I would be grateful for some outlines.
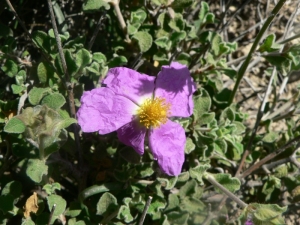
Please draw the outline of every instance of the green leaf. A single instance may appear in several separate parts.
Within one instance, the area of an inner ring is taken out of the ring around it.
[[[105,55],[100,52],[96,52],[94,53],[93,54],[92,59],[100,64],[102,64],[106,63],[107,59]]]
[[[128,22],[127,31],[129,35],[131,35],[135,34],[138,30],[136,26],[132,25],[129,23]]]
[[[39,104],[42,98],[47,94],[48,94],[49,90],[49,88],[38,88],[34,87],[29,91],[28,95],[28,99],[29,101],[32,105],[36,105]]]
[[[69,72],[70,76],[75,76],[78,71],[80,67],[77,63],[77,59],[74,58],[70,50],[68,49],[64,52],[66,64],[68,69],[68,74]],[[61,62],[60,57],[58,54],[55,59],[55,65],[60,74],[64,74],[64,71]]]
[[[93,63],[89,66],[85,67],[86,70],[97,75],[97,76],[101,75],[100,71],[100,67],[99,63],[95,62],[91,62]]]
[[[7,183],[2,190],[1,195],[7,195],[9,194],[15,198],[19,198],[21,194],[22,190],[22,184],[18,181],[12,181],[8,183]]]
[[[122,189],[122,185],[119,183],[105,183],[107,184],[99,185],[94,185],[87,188],[81,192],[79,196],[79,200],[82,202],[83,201],[87,198],[93,195],[109,191],[118,190]]]
[[[86,223],[82,220],[78,221],[74,224],[77,225],[86,225]]]
[[[1,68],[6,75],[10,77],[14,77],[18,72],[18,67],[16,63],[12,60],[8,59],[9,60],[6,60],[4,64]]]
[[[187,66],[189,66],[190,62],[191,62],[191,58],[190,55],[184,52],[180,53],[176,58],[176,61]]]
[[[92,57],[89,51],[85,49],[80,49],[76,54],[76,64],[79,68],[83,68],[87,65],[91,63]]]
[[[84,4],[83,5],[83,11],[86,12],[90,12],[97,11],[101,9],[103,7],[106,9],[104,10],[108,10],[110,9],[110,5],[108,3],[111,1],[107,0],[85,0]]]
[[[54,76],[54,72],[53,68],[50,67],[48,63],[44,62],[42,62],[38,65],[37,70],[37,74],[40,82],[44,84],[45,83],[46,83],[49,78]]]
[[[38,159],[29,159],[27,163],[26,173],[28,177],[30,177],[32,181],[37,182],[35,183],[40,183],[42,180],[43,175],[46,175],[48,172],[48,166],[44,163],[46,162]]]
[[[193,151],[195,150],[195,144],[194,144],[192,139],[188,137],[186,141],[185,150],[185,154],[189,154]]]
[[[276,40],[275,34],[271,33],[273,34],[268,35],[268,36],[264,41],[262,45],[260,46],[259,51],[262,52],[273,52],[278,50],[282,47],[280,46],[282,45],[275,43],[275,38]]]
[[[60,215],[64,213],[66,206],[66,202],[61,196],[53,194],[53,195],[47,197],[48,208],[51,213],[52,208],[55,203],[56,205],[53,215],[54,218],[59,216]]]
[[[203,181],[202,178],[207,169],[211,168],[209,164],[202,164],[204,165],[199,165],[193,168],[190,168],[189,171],[191,177],[197,180],[200,184],[201,185],[203,185]]]
[[[230,174],[224,174],[220,173],[218,174],[213,174],[214,178],[223,186],[228,190],[231,192],[234,192],[240,189],[240,186],[241,184],[238,178],[233,177],[232,178]],[[221,193],[223,192],[219,190],[220,194]]]
[[[121,149],[119,153],[120,153],[121,157],[125,159],[127,161],[131,163],[136,164],[140,163],[141,158],[139,154],[131,147],[125,147]]]
[[[220,121],[224,121],[225,122],[228,118],[228,120],[233,121],[235,120],[235,113],[232,108],[228,107],[227,108],[223,110],[220,117]]]
[[[170,40],[171,40],[173,45],[177,45],[180,41],[184,40],[186,36],[186,32],[185,31],[182,31],[178,32],[173,32],[171,35]]]
[[[154,42],[157,46],[163,48],[167,50],[170,50],[172,43],[169,38],[170,37],[164,36],[157,38]]]
[[[170,177],[166,178],[164,177],[160,178],[162,177],[157,177],[157,179],[160,183],[164,184],[166,190],[171,190],[176,184],[178,177],[176,176],[174,177]]]
[[[27,87],[22,85],[18,85],[12,84],[11,86],[13,93],[14,94],[18,94],[22,92],[27,89]]]
[[[127,223],[128,223],[132,222],[134,218],[133,217],[131,214],[130,210],[128,206],[122,205],[119,209],[118,213],[117,218],[123,220]]]
[[[139,25],[143,23],[145,20],[147,16],[146,12],[144,10],[140,9],[139,9],[136,11],[131,12],[130,21],[131,24],[139,24]]]
[[[4,24],[0,23],[0,37],[4,37],[13,36],[13,32],[9,27]]]
[[[198,18],[200,19],[201,23],[204,23],[205,22],[204,19],[206,15],[209,11],[209,6],[207,2],[203,1],[201,1],[201,8],[199,12]]]
[[[28,218],[24,221],[23,221],[21,225],[35,225],[35,224],[30,217]],[[40,224],[38,223],[37,223],[38,225]]]
[[[180,209],[188,212],[193,213],[193,212],[198,213],[204,210],[205,210],[206,206],[203,202],[195,198],[189,197],[187,197],[183,199],[180,205]]]
[[[202,114],[198,120],[198,126],[207,125],[205,124],[210,124],[215,118],[215,113],[213,112],[209,113],[206,113]]]
[[[6,195],[1,195],[0,198],[0,210],[4,213],[5,213],[9,211],[13,210],[14,206],[14,197],[12,195],[8,194]]]
[[[43,104],[47,105],[48,107],[53,109],[56,110],[61,108],[66,102],[66,101],[63,95],[59,93],[52,93],[54,94],[47,95],[47,96],[43,98],[42,103]]]
[[[212,53],[213,51],[214,56],[218,56],[220,53],[220,45],[222,41],[222,40],[221,36],[215,33],[212,35],[214,35],[211,43]]]
[[[50,53],[51,49],[50,38],[45,32],[41,31],[36,31],[32,33],[32,36],[33,40],[37,46],[43,49],[46,53]]]
[[[235,129],[233,134],[238,135],[240,135],[245,132],[246,128],[243,124],[243,123],[236,121],[234,121],[231,123],[235,125]]]
[[[164,5],[168,5],[168,0],[151,0],[151,4],[152,3],[158,6]]]
[[[26,127],[24,123],[19,119],[15,117],[14,117],[8,121],[4,128],[4,131],[8,133],[23,133],[25,131]]]
[[[186,224],[189,217],[189,213],[187,212],[183,213],[185,212],[171,212],[167,214],[168,220],[171,223],[169,224],[180,225],[184,225]]]
[[[185,172],[181,172],[183,173],[179,174],[177,182],[185,183],[187,180],[188,182],[188,180],[190,176],[189,177],[189,172],[187,171]]]
[[[170,21],[168,24],[171,29],[172,27],[172,30],[179,32],[184,29],[185,23],[185,22],[183,18],[182,14],[178,13],[176,13],[174,18],[171,20]]]
[[[197,184],[195,180],[193,179],[191,180],[190,180],[183,185],[180,189],[179,194],[180,198],[183,199],[187,196],[189,196],[195,193]]]
[[[153,163],[152,162],[150,163],[141,163],[136,166],[138,167],[136,167],[139,174],[141,178],[143,178],[151,176],[154,172],[153,168],[152,167]]]
[[[266,204],[250,203],[247,207],[246,211],[249,211],[252,216],[252,221],[253,219],[254,224],[263,224],[274,225],[285,224],[285,222],[282,216],[282,212],[283,213],[287,210],[287,206],[283,207],[279,207],[278,205],[274,204]]]
[[[48,195],[54,194],[55,192],[55,190],[61,190],[61,185],[59,183],[55,182],[51,184],[48,184],[44,185],[42,189],[45,190]]]
[[[108,63],[109,68],[113,68],[114,67],[126,65],[128,61],[127,61],[126,57],[122,56],[115,56],[117,57],[112,58]]]
[[[281,186],[281,180],[278,178],[274,176],[270,175],[268,178],[268,179],[265,183],[262,189],[262,193],[266,194],[267,195],[274,193],[272,192],[277,188],[278,190]]]
[[[213,146],[213,150],[217,152],[222,155],[224,155],[227,151],[227,146],[228,148],[227,142],[223,139],[219,139],[215,140],[212,144]]]
[[[104,215],[104,214],[108,215],[115,211],[118,207],[117,199],[113,195],[108,192],[107,192],[102,195],[97,204],[97,206],[96,210],[97,210],[96,214],[99,215]]]
[[[166,212],[169,211],[176,209],[178,206],[179,208],[179,203],[180,203],[178,198],[176,194],[171,194],[173,193],[169,194],[168,199],[168,204],[164,211]]]
[[[50,218],[50,213],[46,212],[43,212],[39,215],[38,216],[35,222],[36,222],[36,225],[43,225],[48,224],[49,216]],[[53,224],[56,218],[55,217],[53,218],[52,216],[52,219],[50,223],[51,224]]]
[[[69,39],[70,35],[69,32],[63,32],[63,34],[59,34],[59,36],[61,40],[62,43]],[[54,29],[53,31],[52,27],[48,32],[49,37],[52,37],[50,38],[55,39]],[[57,4],[54,4],[55,7]]]
[[[152,44],[152,37],[149,33],[142,31],[138,31],[140,32],[135,33],[132,38],[137,40],[138,42],[139,47],[141,52],[145,52],[149,50],[151,48]]]
[[[73,203],[72,201],[68,209],[66,210],[65,215],[68,216],[73,217],[77,217],[82,211],[82,206],[80,202],[78,201],[74,201]]]
[[[77,120],[73,118],[67,118],[59,122],[58,123],[56,126],[57,129],[64,129],[70,126],[71,124],[76,123],[77,123]]]
[[[205,16],[204,22],[207,24],[213,24],[215,21],[215,15],[212,13],[207,13]]]
[[[182,11],[183,9],[188,7],[191,6],[194,1],[195,0],[174,0],[171,5],[171,7],[178,10],[178,11]]]
[[[16,83],[18,85],[23,85],[26,81],[26,71],[24,70],[20,70],[15,77]]]
[[[279,136],[278,132],[272,131],[268,133],[263,137],[262,141],[266,142],[267,143],[274,143],[278,140]]]
[[[200,95],[194,96],[193,101],[194,99],[194,105],[193,116],[195,120],[198,120],[202,114],[210,112],[209,111],[211,106],[211,99],[209,95],[206,90],[202,89],[200,89],[201,93]]]

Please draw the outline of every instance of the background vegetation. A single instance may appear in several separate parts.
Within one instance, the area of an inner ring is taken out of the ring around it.
[[[299,1],[256,1],[144,0],[125,0],[45,1],[8,0],[0,2],[0,157],[0,224],[67,224],[71,225],[100,224],[244,224],[246,220],[258,224],[299,224],[300,181],[299,140],[299,92],[298,81],[300,64],[299,27]],[[194,97],[195,107],[193,117],[186,119],[177,119],[185,129],[187,138],[185,162],[179,177],[169,177],[159,172],[157,164],[148,151],[141,157],[132,149],[119,142],[115,133],[100,135],[96,133],[82,133],[76,122],[76,114],[83,91],[99,87],[109,68],[123,65],[155,77],[162,65],[168,65],[173,60],[188,66],[198,87]]]

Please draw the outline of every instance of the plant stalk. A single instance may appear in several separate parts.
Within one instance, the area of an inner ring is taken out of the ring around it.
[[[275,17],[283,6],[285,4],[286,0],[279,0],[279,1],[275,7],[272,11],[270,16],[269,16],[256,37],[250,50],[247,57],[242,65],[238,71],[237,75],[237,79],[233,90],[230,97],[229,101],[229,105],[232,103],[238,88],[242,79],[246,72],[251,59],[253,54],[257,47],[264,34],[268,28]]]

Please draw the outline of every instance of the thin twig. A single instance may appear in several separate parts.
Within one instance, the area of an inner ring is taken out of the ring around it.
[[[52,25],[55,37],[57,44],[59,54],[63,69],[64,73],[65,76],[67,81],[71,80],[70,79],[69,74],[67,68],[66,62],[63,51],[60,37],[59,36],[59,35],[55,19],[55,17],[51,0],[47,0],[50,14],[51,20]]]
[[[250,50],[246,59],[239,70],[237,75],[237,79],[233,90],[229,100],[229,104],[231,104],[232,103],[236,93],[241,81],[247,70],[249,64],[252,57],[252,55],[256,49],[260,41],[267,29],[270,25],[273,20],[279,11],[283,6],[286,1],[287,0],[280,0],[272,11],[270,15],[267,19],[263,26],[257,35]]]
[[[207,209],[208,213],[206,214],[208,214],[206,218],[203,222],[202,225],[207,225],[211,224],[211,220],[216,218],[217,217],[214,211],[213,213],[211,210],[211,205],[209,202],[208,207],[208,211]]]
[[[246,30],[240,33],[239,36],[238,36],[229,42],[234,42],[238,41],[244,37],[244,36],[250,32],[255,29],[266,21],[266,19],[263,20],[255,24]]]
[[[145,219],[146,214],[150,206],[152,200],[152,196],[149,196],[144,208],[143,212],[139,221],[139,224],[137,225],[142,225]]]
[[[76,113],[74,97],[73,88],[74,84],[70,83],[70,78],[67,67],[65,57],[63,51],[60,38],[59,36],[57,27],[54,14],[51,0],[47,0],[52,24],[59,53],[60,58],[62,63],[62,65],[66,80],[65,85],[67,86],[68,96],[68,100],[71,117],[76,119]],[[72,124],[77,150],[78,158],[78,164],[79,168],[83,168],[83,163],[81,149],[79,134],[79,128],[77,124]],[[83,189],[85,185],[83,183],[79,185],[79,190]],[[84,182],[84,179],[82,179],[81,182]]]
[[[120,24],[121,28],[123,31],[125,35],[126,41],[126,42],[130,43],[131,41],[128,34],[127,29],[127,27],[122,14],[119,6],[120,1],[118,0],[111,0],[110,2],[113,6],[118,20]]]
[[[297,34],[291,37],[284,40],[278,42],[278,44],[283,44],[291,41],[300,37],[300,33],[297,33]]]
[[[52,224],[51,223],[52,218],[56,207],[56,204],[54,204],[51,211],[48,222],[48,225]]]
[[[102,22],[105,18],[105,15],[101,15],[97,25],[95,29],[91,39],[90,40],[89,44],[88,45],[88,50],[92,50],[91,49],[93,45],[97,35],[99,31],[102,24]]]
[[[64,78],[60,76],[56,69],[53,65],[46,53],[44,51],[42,47],[36,42],[34,40],[31,34],[27,29],[24,23],[20,18],[12,5],[9,0],[6,0],[6,2],[10,9],[13,13],[18,21],[21,25],[26,34],[33,44],[42,55],[43,57],[60,78],[62,80],[64,80]],[[65,83],[63,83],[63,84],[66,89]]]
[[[250,138],[247,144],[246,150],[243,154],[241,161],[235,175],[236,177],[239,176],[240,173],[243,167],[247,157],[251,152],[252,144],[254,139],[256,135],[257,130],[260,122],[263,116],[264,112],[264,111],[269,94],[270,95],[272,88],[273,79],[274,79],[276,73],[276,69],[274,67],[272,74],[271,78],[270,78],[268,86],[264,96],[264,98],[257,113],[256,120],[254,127],[252,130],[252,133]]]
[[[274,152],[271,153],[261,160],[255,164],[251,166],[239,176],[239,178],[243,178],[247,176],[253,172],[254,171],[258,169],[267,162],[271,160],[283,152],[288,148],[292,146],[293,145],[298,143],[300,139],[300,135],[296,137],[288,142],[283,146]]]
[[[246,5],[252,1],[253,0],[246,0],[248,1],[244,1],[242,5],[239,7],[229,19],[222,27],[220,31],[221,32],[229,25],[233,18],[235,18],[238,13],[240,13],[240,12]]]
[[[206,179],[212,184],[216,187],[218,188],[231,199],[237,203],[241,208],[246,208],[247,206],[247,204],[241,200],[219,183],[217,182],[213,176],[207,173],[206,173],[204,177]]]
[[[278,160],[274,162],[272,162],[268,164],[263,165],[262,168],[267,174],[271,173],[270,170],[274,168],[287,163],[290,162],[294,164],[293,160],[296,160],[300,158],[300,155],[296,156],[294,155],[298,152],[296,150],[292,155],[286,158]]]
[[[293,13],[290,17],[287,23],[285,31],[283,37],[283,39],[286,39],[286,36],[290,33],[294,22],[295,22],[295,18],[298,13],[299,8],[300,4],[300,3],[299,1]]]

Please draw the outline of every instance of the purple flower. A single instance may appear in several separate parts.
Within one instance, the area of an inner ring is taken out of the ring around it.
[[[116,131],[121,142],[132,147],[141,155],[144,153],[144,144],[146,136],[149,141],[149,146],[154,158],[158,160],[158,163],[162,171],[167,174],[173,176],[180,174],[184,158],[184,151],[186,139],[185,132],[181,125],[168,119],[170,117],[189,117],[193,111],[192,93],[196,90],[196,86],[187,67],[178,63],[174,62],[169,66],[163,66],[156,78],[151,76],[145,75],[124,67],[117,67],[109,70],[107,76],[103,82],[107,87],[96,88],[90,91],[86,91],[81,98],[81,106],[77,114],[79,124],[84,132],[93,132],[97,131],[101,134],[105,134]]]
[[[244,225],[254,225],[251,219],[248,218]]]

